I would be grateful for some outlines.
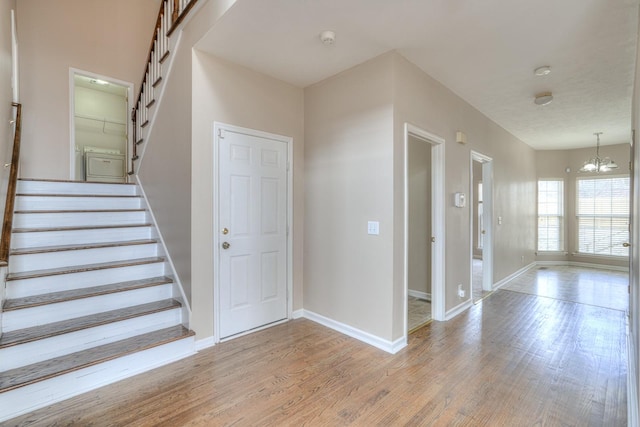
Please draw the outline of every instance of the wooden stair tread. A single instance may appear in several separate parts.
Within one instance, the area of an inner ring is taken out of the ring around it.
[[[48,246],[27,248],[19,249],[21,248],[13,249],[10,253],[10,255],[21,255],[45,253],[58,252],[77,250],[93,249],[117,247],[153,244],[157,243],[158,241],[154,239],[144,239],[140,240],[121,241],[86,244],[76,244],[53,246]]]
[[[85,230],[105,229],[120,228],[148,227],[152,226],[150,223],[140,223],[138,224],[114,224],[110,225],[90,226],[73,226],[51,227],[29,228],[14,228],[11,233],[43,232],[62,231]]]
[[[0,393],[84,368],[164,344],[194,335],[193,331],[188,330],[181,326],[174,326],[104,345],[19,368],[0,373]]]
[[[162,262],[166,260],[162,257],[151,257],[147,258],[143,258],[126,261],[120,261],[100,263],[82,265],[57,268],[51,269],[35,270],[8,274],[6,278],[7,281],[13,280],[33,278],[82,272],[113,268],[132,266]]]
[[[9,311],[62,302],[109,294],[148,287],[171,283],[174,281],[170,278],[165,276],[135,280],[91,287],[69,290],[6,300],[3,307],[3,311],[7,312]],[[2,342],[0,337],[0,343]]]
[[[131,212],[144,212],[147,210],[143,208],[132,208],[128,209],[101,209],[65,210],[29,210],[15,211],[13,215],[22,214],[43,214],[62,213],[66,214],[79,213],[108,213]]]
[[[158,301],[99,313],[27,328],[5,332],[0,339],[0,348],[8,347],[77,331],[103,325],[181,307],[181,305],[177,300],[171,299]]]
[[[53,182],[66,183],[89,184],[94,184],[117,185],[137,185],[134,183],[111,182],[93,181],[86,181],[64,180],[55,179],[33,178],[19,178],[18,181],[42,182]]]

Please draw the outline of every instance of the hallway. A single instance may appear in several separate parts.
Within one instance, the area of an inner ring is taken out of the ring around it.
[[[409,347],[391,355],[307,320],[296,320],[226,342],[202,351],[195,356],[35,412],[15,420],[17,424],[42,425],[63,424],[90,425],[304,425],[463,425],[484,426],[507,425],[626,425],[626,372],[625,311],[532,294],[535,282],[554,272],[568,278],[559,267],[542,270],[532,270],[517,281],[522,291],[499,290],[449,322],[432,322],[409,336]],[[601,283],[618,272],[581,269],[579,276],[583,282],[590,277]]]

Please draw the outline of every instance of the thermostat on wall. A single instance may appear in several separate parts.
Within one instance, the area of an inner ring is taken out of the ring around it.
[[[466,201],[465,193],[462,193],[458,192],[456,193],[455,194],[454,201],[455,207],[461,208],[465,207]]]

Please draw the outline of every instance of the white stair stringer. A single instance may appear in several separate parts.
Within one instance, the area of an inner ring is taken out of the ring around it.
[[[136,375],[179,360],[194,354],[194,336],[190,336],[183,339],[171,342],[87,367],[79,370],[56,376],[0,394],[0,422],[5,421],[43,407]]]
[[[153,223],[153,214],[146,208],[142,192],[138,185],[27,180],[20,180],[18,184],[8,272],[6,277],[0,340],[0,422],[96,388],[174,361],[195,353],[194,333],[188,330],[189,311],[181,288],[172,278],[175,274]]]

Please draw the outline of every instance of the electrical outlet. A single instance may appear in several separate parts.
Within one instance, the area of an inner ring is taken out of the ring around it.
[[[462,284],[459,284],[458,287],[458,297],[462,299],[463,298],[465,297],[465,291],[462,287]]]

